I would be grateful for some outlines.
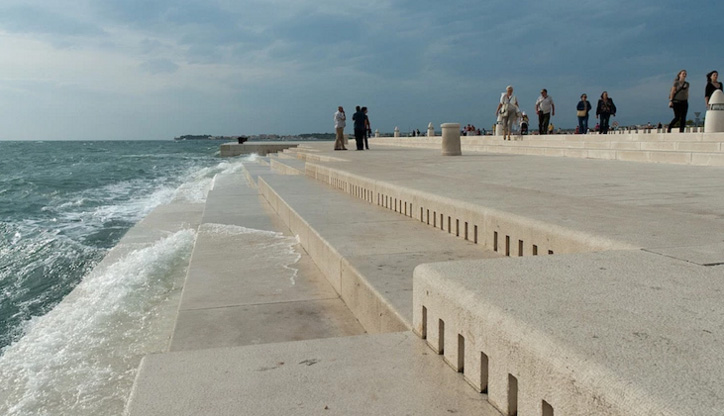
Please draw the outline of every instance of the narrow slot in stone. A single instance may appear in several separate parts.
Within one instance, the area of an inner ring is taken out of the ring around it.
[[[438,326],[438,354],[442,355],[443,353],[444,355],[444,342],[445,326],[445,322],[441,319],[439,319]]]
[[[436,228],[437,228],[437,215],[436,211],[433,211],[433,227]]]
[[[458,345],[457,368],[458,373],[464,373],[464,368],[465,346],[465,338],[460,334],[458,334]]]
[[[551,255],[555,254],[554,253],[553,250],[548,250],[548,254]]]
[[[467,240],[469,239],[468,234],[468,223],[467,221],[463,224],[465,224],[464,231],[464,239]]]
[[[422,339],[426,339],[427,337],[427,309],[424,305],[422,308],[422,324],[421,335]]]
[[[428,208],[426,211],[427,216],[426,214],[426,220],[427,220],[426,222],[429,226],[430,222],[430,211]]]
[[[532,254],[533,256],[537,256],[538,254],[538,247],[537,245],[533,245],[532,248]]]
[[[480,389],[481,393],[486,393],[486,395],[488,391],[488,387],[489,361],[488,356],[483,352],[481,352],[480,367],[481,372],[480,373]]]
[[[510,236],[506,235],[505,242],[505,256],[510,256]]]
[[[518,240],[518,256],[521,257],[523,256],[523,244],[524,244],[522,240]]]
[[[516,378],[512,374],[508,374],[508,416],[517,416],[518,400],[518,382]]]
[[[494,252],[498,252],[498,233],[496,230],[494,233],[494,239],[493,244]]]
[[[458,219],[456,219],[456,236],[459,237],[460,235],[460,220]]]
[[[542,416],[554,416],[554,411],[552,406],[544,400],[542,402]]]
[[[451,221],[451,218],[452,217],[448,216],[448,231],[450,234],[452,230],[451,223],[452,225]]]
[[[478,227],[476,224],[474,227],[474,243],[477,244],[478,244]]]

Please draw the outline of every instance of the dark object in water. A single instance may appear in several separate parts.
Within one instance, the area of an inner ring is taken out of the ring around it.
[[[241,144],[242,144],[248,140],[248,137],[243,136],[239,136],[238,139],[238,143]]]

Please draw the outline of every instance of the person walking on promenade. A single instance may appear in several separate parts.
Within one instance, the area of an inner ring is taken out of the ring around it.
[[[709,101],[711,96],[715,90],[722,90],[722,83],[718,81],[718,71],[712,71],[707,74],[707,83],[705,91],[705,100],[708,110]]]
[[[362,111],[364,114],[365,123],[364,146],[367,150],[369,150],[368,139],[371,135],[371,127],[368,116],[367,115],[368,110],[367,107],[362,107]]]
[[[579,128],[579,134],[587,134],[588,128],[589,111],[590,111],[592,107],[589,101],[587,101],[587,96],[585,93],[581,95],[581,99],[577,105],[577,113]]]
[[[339,105],[337,113],[335,111],[334,117],[336,136],[336,138],[334,146],[334,150],[347,150],[344,145],[344,128],[346,124],[346,116],[343,107]]]
[[[354,126],[354,130],[356,145],[356,150],[364,150],[363,144],[364,136],[366,132],[366,122],[365,124],[366,117],[360,106],[356,106],[356,111],[353,115]]]
[[[499,116],[501,120],[501,124],[503,131],[503,140],[511,140],[511,134],[512,126],[518,115],[518,104],[517,99],[513,94],[513,87],[509,85],[506,87],[506,91],[501,94],[500,102],[496,110],[496,116]]]
[[[670,91],[670,96],[669,107],[673,109],[674,113],[674,117],[668,127],[668,132],[670,133],[673,125],[678,121],[679,125],[679,131],[683,133],[686,125],[686,117],[688,109],[688,100],[689,84],[686,80],[687,72],[686,70],[680,70],[677,76]]]
[[[612,99],[608,95],[607,91],[603,91],[597,105],[596,116],[600,120],[598,125],[598,129],[600,134],[607,134],[609,129],[609,120],[612,115],[615,117],[617,110],[615,105]]]
[[[548,125],[549,125],[551,116],[555,116],[555,106],[553,101],[551,97],[547,95],[547,90],[543,89],[540,95],[535,104],[535,109],[537,114],[539,118],[539,134],[544,135],[548,133]]]

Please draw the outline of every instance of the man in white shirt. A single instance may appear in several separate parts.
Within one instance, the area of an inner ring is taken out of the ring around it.
[[[334,115],[335,128],[336,132],[336,138],[334,146],[334,150],[347,150],[344,145],[344,135],[343,131],[346,124],[346,116],[343,107],[339,106],[337,111]]]
[[[550,121],[550,117],[555,115],[555,106],[553,101],[551,97],[547,95],[547,90],[543,89],[535,104],[535,110],[538,115],[539,119],[539,134],[544,135],[548,133],[548,126]]]

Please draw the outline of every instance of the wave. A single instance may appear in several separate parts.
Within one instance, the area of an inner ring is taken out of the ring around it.
[[[16,416],[71,414],[78,415],[121,414],[139,362],[143,355],[163,350],[169,333],[157,330],[159,326],[171,326],[185,273],[180,273],[178,268],[186,268],[196,233],[189,229],[177,232],[149,247],[132,251],[107,267],[98,267],[91,273],[59,304],[44,316],[34,318],[27,322],[24,336],[17,342],[5,348],[0,359],[0,378],[5,381],[0,389],[4,404],[0,404],[0,414]]]

